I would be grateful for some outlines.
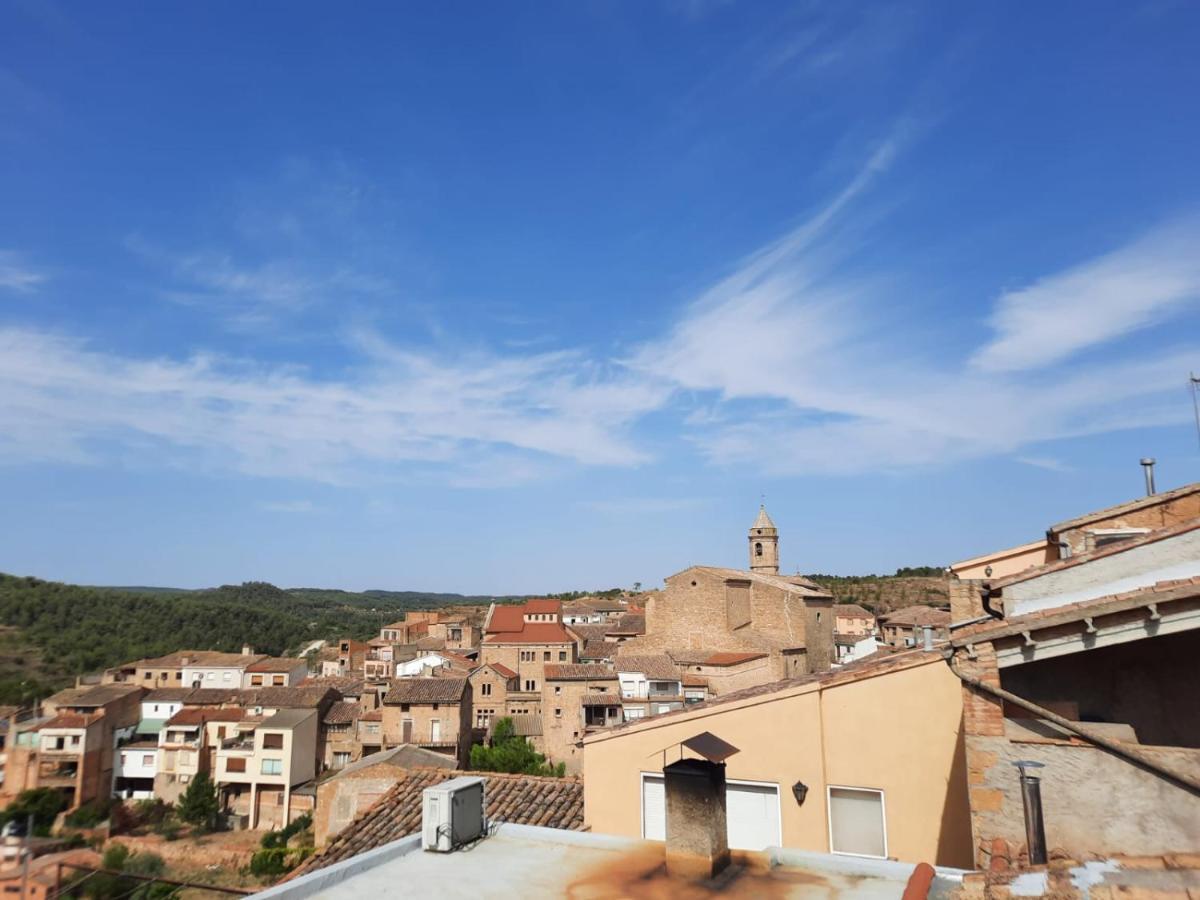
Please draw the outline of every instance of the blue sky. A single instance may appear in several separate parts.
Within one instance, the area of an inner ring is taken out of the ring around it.
[[[788,570],[858,573],[949,561],[1038,537],[1048,524],[1140,493],[1139,456],[1156,455],[1161,487],[1200,479],[1187,372],[1200,369],[1199,7],[1191,3],[923,4],[656,2],[361,4],[350,9],[304,3],[66,4],[0,2],[0,570],[78,582],[199,586],[258,578],[283,584],[503,593],[655,583],[690,563],[740,565],[760,495],[782,530],[781,555]]]

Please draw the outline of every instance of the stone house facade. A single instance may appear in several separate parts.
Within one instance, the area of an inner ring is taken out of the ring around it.
[[[384,749],[408,744],[445,754],[462,766],[468,763],[472,736],[472,697],[467,678],[435,677],[416,677],[395,680],[384,697],[382,709],[382,729]]]
[[[582,769],[581,752],[578,744],[584,734],[593,729],[617,724],[620,720],[608,713],[613,704],[619,707],[619,701],[598,706],[595,701],[599,698],[619,698],[620,688],[617,673],[604,665],[584,664],[550,664],[545,667],[545,678],[542,688],[542,750],[553,764],[564,763],[569,774],[576,774]]]

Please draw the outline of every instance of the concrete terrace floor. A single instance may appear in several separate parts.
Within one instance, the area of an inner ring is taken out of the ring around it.
[[[501,825],[496,833],[473,846],[448,854],[421,851],[416,835],[381,849],[346,862],[359,864],[335,872],[336,866],[261,893],[260,897],[330,900],[354,897],[391,898],[430,896],[471,900],[500,894],[578,900],[702,900],[706,898],[876,898],[900,898],[912,866],[872,861],[849,861],[813,854],[796,864],[786,851],[778,858],[763,854],[735,854],[735,863],[717,878],[706,882],[688,882],[667,876],[661,843],[522,826]],[[381,854],[374,862],[366,857]]]

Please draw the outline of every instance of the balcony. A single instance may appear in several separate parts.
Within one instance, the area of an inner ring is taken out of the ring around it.
[[[254,734],[244,736],[224,739],[220,744],[220,750],[223,752],[227,751],[252,753],[255,746]]]
[[[78,776],[78,766],[58,765],[41,765],[38,771],[38,785],[45,787],[74,787]]]

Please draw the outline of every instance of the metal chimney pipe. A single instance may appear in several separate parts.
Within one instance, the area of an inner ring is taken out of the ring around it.
[[[1147,496],[1152,496],[1156,493],[1154,477],[1154,466],[1157,461],[1153,458],[1148,457],[1140,459],[1140,463],[1144,470]]]
[[[1039,777],[1028,773],[1026,769],[1039,769],[1044,767],[1043,763],[1027,760],[1019,760],[1011,763],[1019,769],[1029,863],[1033,865],[1043,865],[1047,863],[1046,843]]]

